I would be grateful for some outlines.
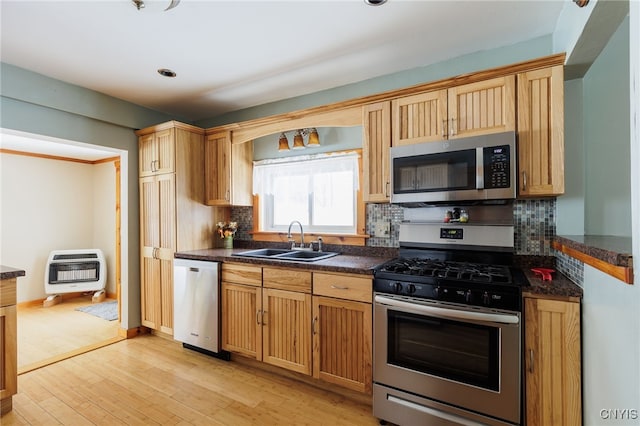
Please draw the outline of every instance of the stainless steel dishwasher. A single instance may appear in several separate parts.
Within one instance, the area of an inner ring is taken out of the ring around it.
[[[174,259],[174,339],[183,343],[184,347],[228,359],[227,353],[220,351],[220,315],[219,274],[220,266],[219,262],[200,261],[184,259]]]

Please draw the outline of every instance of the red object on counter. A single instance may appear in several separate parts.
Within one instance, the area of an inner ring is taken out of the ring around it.
[[[536,275],[540,275],[542,279],[542,281],[552,281],[552,278],[551,273],[555,272],[555,270],[554,269],[542,268],[533,268],[530,270],[536,274]]]

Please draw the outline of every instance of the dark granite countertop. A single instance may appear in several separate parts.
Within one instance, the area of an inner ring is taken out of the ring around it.
[[[11,267],[2,265],[0,265],[0,279],[2,280],[20,277],[26,275],[25,271]]]
[[[372,255],[366,255],[366,248],[358,252],[338,255],[327,259],[314,262],[304,262],[234,256],[232,254],[248,250],[246,248],[236,248],[232,249],[205,249],[174,253],[176,258],[207,261],[230,262],[283,267],[316,271],[349,273],[367,275],[372,275],[375,267],[393,258],[393,256],[382,257],[380,251],[372,250]],[[531,297],[548,297],[573,300],[579,301],[582,297],[582,289],[559,272],[552,273],[553,281],[543,281],[529,269],[533,267],[543,267],[554,268],[553,257],[537,256],[522,256],[517,259],[518,265],[523,271],[530,285],[523,288],[523,295]],[[381,252],[388,255],[393,254]]]
[[[175,253],[175,258],[210,261],[229,262],[255,264],[273,266],[280,266],[295,269],[301,269],[317,271],[351,273],[355,274],[372,275],[375,267],[393,258],[391,257],[382,257],[376,254],[372,256],[363,254],[342,254],[327,259],[311,262],[306,262],[282,260],[263,258],[253,258],[234,256],[232,254],[248,250],[246,248],[236,248],[232,249],[207,249],[179,252]]]
[[[570,280],[560,272],[552,272],[552,281],[543,281],[540,275],[536,274],[529,269],[522,268],[524,273],[531,286],[523,288],[523,296],[536,297],[547,297],[577,301],[582,300],[583,292],[582,288]]]
[[[615,266],[628,267],[632,267],[632,237],[588,235],[559,235],[555,237],[554,241],[565,246],[577,251]]]

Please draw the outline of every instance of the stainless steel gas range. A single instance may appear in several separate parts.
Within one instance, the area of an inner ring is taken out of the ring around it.
[[[521,421],[521,346],[522,338],[521,315],[521,287],[528,284],[521,271],[513,267],[513,226],[503,226],[421,223],[405,223],[400,226],[400,257],[384,264],[375,272],[373,405],[375,417],[401,425],[519,425]]]

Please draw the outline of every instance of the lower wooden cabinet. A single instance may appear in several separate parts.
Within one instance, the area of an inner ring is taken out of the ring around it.
[[[12,410],[12,396],[17,393],[17,322],[16,299],[16,278],[11,278],[0,280],[0,416]]]
[[[262,350],[262,358],[263,362],[308,375],[311,374],[311,294],[267,288],[263,288],[261,321],[263,327]]]
[[[540,299],[525,297],[525,380],[526,384],[525,402],[526,424],[534,426],[557,425],[582,425],[580,307],[580,303],[557,300]]]
[[[359,392],[371,393],[372,371],[372,307],[370,303],[365,303],[319,296],[313,296],[313,377],[346,387]]]
[[[345,274],[312,273],[304,270],[252,266],[224,263],[222,267],[221,299],[222,303],[222,349],[246,356],[280,367],[361,392],[371,393],[372,371],[372,279],[368,277]]]

